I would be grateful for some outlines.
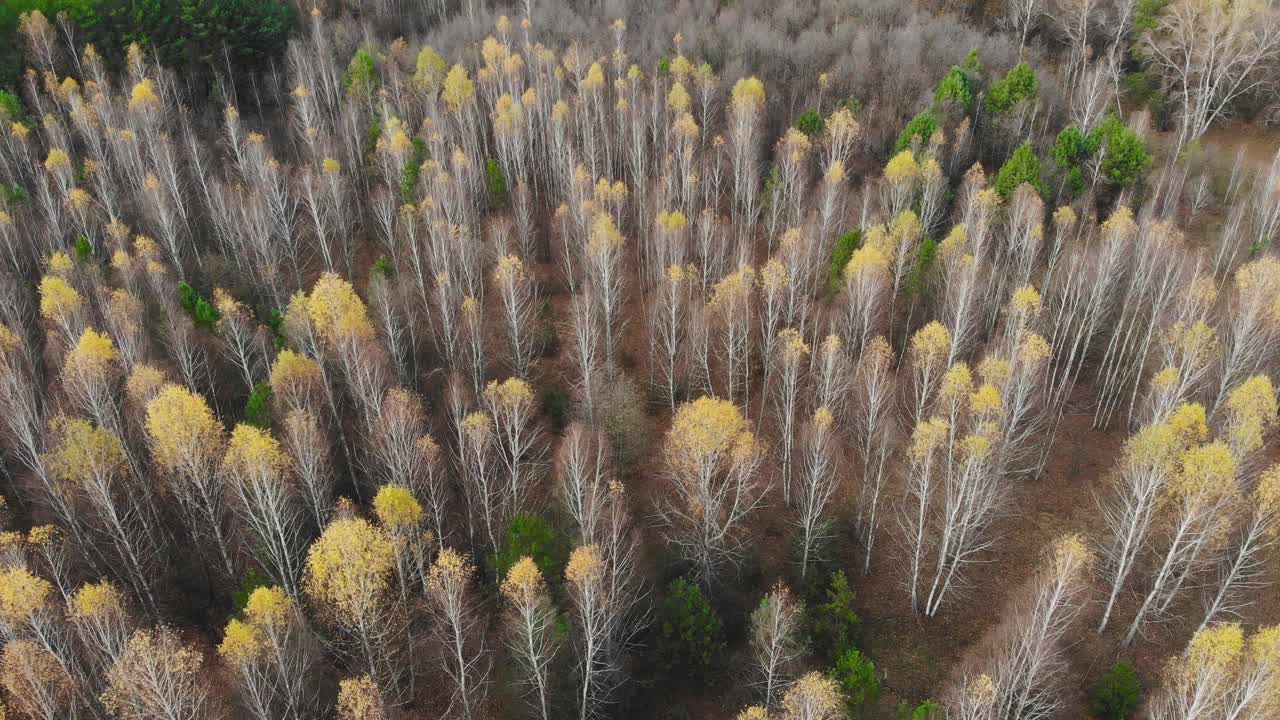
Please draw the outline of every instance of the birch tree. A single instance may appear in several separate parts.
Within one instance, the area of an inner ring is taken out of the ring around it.
[[[659,501],[658,516],[666,532],[666,539],[686,561],[692,564],[699,580],[709,583],[724,571],[736,569],[748,540],[745,522],[763,502],[769,484],[758,472],[762,454],[760,444],[740,410],[730,401],[705,397],[680,405],[664,443],[666,471],[670,481],[668,494]]]
[[[752,660],[756,677],[753,682],[762,693],[765,708],[774,707],[787,690],[795,664],[805,651],[802,628],[804,604],[780,581],[762,598],[750,617]]]

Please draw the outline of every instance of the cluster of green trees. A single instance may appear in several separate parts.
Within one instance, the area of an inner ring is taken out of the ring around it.
[[[77,45],[91,44],[110,62],[121,63],[130,44],[137,43],[165,65],[206,80],[214,70],[234,77],[265,68],[282,56],[295,21],[293,7],[279,0],[10,0],[0,5],[0,87],[16,87],[26,66],[32,65],[24,56],[24,42],[17,29],[22,14],[38,10],[52,21],[61,16],[73,23],[78,31]],[[0,108],[6,104],[0,96]]]

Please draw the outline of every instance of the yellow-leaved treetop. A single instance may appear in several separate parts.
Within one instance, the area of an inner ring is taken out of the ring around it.
[[[281,446],[268,432],[257,427],[243,423],[237,425],[232,432],[223,461],[224,469],[236,476],[242,477],[279,475],[290,467],[290,459]]]
[[[310,409],[311,402],[319,398],[318,394],[323,386],[323,377],[322,370],[317,362],[306,356],[285,348],[279,352],[271,366],[269,380],[273,395],[283,401],[290,410],[299,410]]]
[[[474,96],[474,85],[465,68],[460,65],[455,64],[449,71],[444,79],[441,97],[450,111],[457,112]]]
[[[395,555],[394,543],[384,531],[359,518],[341,518],[333,521],[310,548],[307,560],[306,592],[311,598],[343,623],[357,623],[376,609],[391,586]]]
[[[181,386],[171,383],[163,387],[147,405],[145,424],[153,455],[157,463],[166,470],[179,473],[204,472],[214,465],[213,460],[220,455],[224,443],[222,426],[203,397]]]
[[[738,80],[733,87],[731,98],[732,105],[736,109],[748,109],[754,111],[759,111],[763,109],[766,101],[765,89],[763,83],[754,76]]]
[[[40,302],[39,307],[41,317],[56,323],[61,323],[80,311],[83,305],[81,294],[60,275],[47,275],[42,278],[39,287]]]
[[[501,591],[504,597],[514,603],[521,604],[530,603],[545,590],[545,581],[541,572],[531,557],[523,555],[509,570],[501,586]]]
[[[125,599],[123,593],[112,583],[106,580],[93,583],[88,583],[80,587],[71,597],[68,603],[68,616],[74,620],[97,618],[118,617],[124,615]]]
[[[25,567],[12,567],[0,573],[0,620],[8,624],[25,623],[44,607],[52,590],[50,583],[32,574]]]
[[[325,273],[319,278],[306,298],[306,309],[317,335],[327,342],[336,343],[349,338],[365,338],[374,335],[365,305],[349,282],[334,273]]]
[[[741,444],[754,444],[754,437],[748,429],[745,419],[737,406],[727,400],[703,397],[680,406],[667,435],[667,453],[669,462],[681,468],[698,471],[730,455],[735,447]]]
[[[659,506],[660,516],[669,529],[668,539],[695,567],[700,579],[711,580],[722,568],[735,566],[741,557],[743,523],[759,506],[768,484],[758,473],[762,452],[759,441],[751,430],[741,410],[732,401],[703,397],[679,406],[666,437],[664,448],[672,496]]]
[[[1264,447],[1266,434],[1277,424],[1277,402],[1275,390],[1269,377],[1265,375],[1255,375],[1234,388],[1227,398],[1226,440],[1238,462]]]
[[[380,522],[388,529],[395,531],[414,526],[422,520],[424,513],[421,505],[410,490],[404,487],[392,486],[385,486],[378,491],[374,499],[374,510]]]
[[[223,640],[218,647],[218,654],[233,666],[243,666],[252,663],[262,651],[263,645],[257,630],[253,625],[234,618],[228,622],[224,630]]]
[[[368,674],[357,677],[344,679],[339,684],[337,715],[338,720],[387,720],[387,715],[377,686]]]

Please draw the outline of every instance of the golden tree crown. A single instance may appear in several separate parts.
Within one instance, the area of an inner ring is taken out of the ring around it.
[[[424,514],[422,507],[411,491],[404,487],[392,486],[383,486],[374,498],[374,511],[380,522],[389,529],[396,530],[415,525],[420,522]]]
[[[126,395],[137,405],[143,407],[153,399],[167,381],[163,372],[151,365],[139,364],[132,369],[126,382]]]
[[[679,114],[687,112],[689,108],[691,100],[690,96],[682,83],[678,80],[674,82],[666,97],[666,104],[669,109]]]
[[[217,453],[223,445],[223,428],[203,397],[181,386],[171,383],[164,386],[146,406],[145,426],[150,440],[153,454],[158,464],[171,471],[185,466],[193,454]]]
[[[729,401],[717,398],[702,397],[693,401],[684,403],[678,408],[667,436],[668,451],[677,464],[690,463],[697,466],[709,458],[730,452],[743,436],[750,436],[746,421],[738,407]]]
[[[64,376],[76,378],[83,382],[102,382],[107,378],[117,357],[113,342],[110,337],[91,328],[87,328],[81,335],[76,345],[67,352],[64,362]]]
[[[362,603],[370,596],[376,596],[389,589],[395,554],[395,545],[385,532],[362,519],[349,517],[335,520],[328,525],[320,538],[313,543],[308,553],[306,587],[309,596],[337,612],[341,617],[355,618],[363,611]]]
[[[526,276],[523,261],[516,255],[507,255],[499,259],[493,273],[493,280],[500,284],[508,284],[515,285],[523,282]]]
[[[245,607],[245,614],[250,623],[261,628],[280,627],[287,623],[293,615],[297,608],[295,600],[281,588],[276,586],[264,586],[257,588],[250,594]]]
[[[334,273],[324,273],[316,282],[306,300],[305,307],[318,335],[332,343],[348,337],[371,337],[374,332],[365,305],[349,282]]]
[[[865,244],[853,252],[844,269],[845,277],[852,280],[864,275],[873,277],[887,273],[890,261],[887,255],[875,245]]]
[[[970,411],[977,415],[993,415],[999,413],[1002,407],[1002,398],[998,389],[993,384],[983,383],[970,397]]]
[[[320,366],[313,360],[306,356],[285,348],[278,353],[271,367],[269,380],[273,393],[283,393],[287,388],[301,384],[317,383],[321,381],[322,373]]]
[[[656,221],[659,228],[668,233],[677,233],[683,231],[687,225],[687,219],[683,212],[677,209],[669,212],[660,212],[657,217]]]
[[[789,364],[797,364],[809,355],[812,350],[798,330],[789,327],[783,329],[779,334],[780,345],[783,358]]]
[[[441,592],[468,582],[474,573],[474,567],[469,561],[466,555],[451,548],[445,548],[440,553],[430,569],[427,580],[427,588],[433,592]]]
[[[911,150],[902,150],[891,158],[884,168],[884,177],[891,182],[908,181],[915,179],[920,174],[920,168]]]
[[[32,574],[26,568],[18,566],[0,572],[0,618],[10,621],[24,621],[28,619],[44,606],[52,590],[50,583]]]
[[[50,172],[54,173],[70,167],[71,163],[67,152],[61,148],[55,147],[49,151],[44,164],[45,169]]]
[[[967,363],[961,361],[952,365],[944,375],[939,391],[940,397],[944,400],[950,402],[957,402],[972,394],[974,386],[971,371]]]
[[[510,409],[528,405],[533,399],[533,390],[527,382],[517,377],[511,377],[501,381],[490,381],[485,388],[484,394],[487,401],[497,406]]]
[[[1229,441],[1240,452],[1251,452],[1259,449],[1264,445],[1266,433],[1277,424],[1277,403],[1275,390],[1269,377],[1265,375],[1256,375],[1244,381],[1232,390],[1227,399],[1227,407],[1230,419]]]
[[[155,91],[155,85],[151,79],[143,79],[134,85],[131,90],[128,106],[131,112],[144,112],[158,107],[160,101]]]
[[[565,572],[567,581],[577,586],[586,585],[601,578],[605,570],[605,564],[596,545],[583,545],[575,548],[571,553]]]
[[[1174,441],[1182,448],[1204,441],[1208,436],[1207,414],[1204,406],[1199,403],[1183,403],[1175,408],[1166,422],[1174,435]]]
[[[94,583],[85,583],[71,597],[68,603],[68,614],[73,620],[110,617],[122,614],[125,602],[123,593],[109,581],[104,580]]]
[[[1203,498],[1208,500],[1235,495],[1238,491],[1235,478],[1237,468],[1235,460],[1228,446],[1220,441],[1193,446],[1181,454],[1179,471],[1169,482],[1168,491],[1174,498]]]
[[[224,630],[224,637],[218,648],[219,655],[235,666],[245,666],[257,658],[263,650],[263,644],[257,628],[250,624],[234,618],[229,621]]]
[[[84,419],[58,415],[50,423],[54,440],[53,451],[47,456],[48,469],[56,478],[79,485],[89,484],[99,472],[113,474],[124,467],[127,459],[123,442],[117,435],[110,431],[93,425]]]
[[[838,684],[832,679],[818,672],[810,672],[798,679],[788,690],[783,699],[783,705],[789,717],[804,718],[833,718],[843,705],[842,697]]]
[[[541,572],[531,557],[522,555],[516,563],[512,565],[501,585],[501,591],[504,597],[515,603],[528,603],[543,592],[545,588],[545,581]]]
[[[284,451],[280,443],[267,431],[252,425],[240,423],[233,429],[223,461],[224,467],[230,472],[237,475],[278,475],[286,471],[291,465],[290,458]]]
[[[952,342],[951,335],[947,328],[937,321],[932,321],[912,336],[910,343],[910,351],[915,362],[925,366],[931,366],[942,361],[950,351]]]
[[[83,301],[79,292],[61,276],[55,275],[46,275],[41,280],[39,287],[40,302],[39,307],[40,314],[43,318],[57,322],[68,318],[80,310],[83,305]]]
[[[946,440],[950,429],[949,423],[939,417],[933,417],[917,424],[912,435],[912,441],[909,453],[912,459],[919,460],[928,456]]]
[[[340,681],[337,702],[337,720],[386,720],[387,716],[377,686],[368,674]]]
[[[755,76],[741,79],[736,82],[732,90],[731,101],[734,108],[740,110],[760,111],[764,108],[766,100],[764,84]]]
[[[1232,666],[1241,656],[1244,646],[1243,631],[1238,623],[1227,623],[1208,627],[1196,633],[1190,642],[1186,652],[1187,670],[1195,673],[1203,666],[1214,668],[1226,668]]]
[[[449,71],[444,80],[442,91],[442,98],[450,111],[457,112],[474,96],[474,84],[467,72],[461,65],[455,63]]]

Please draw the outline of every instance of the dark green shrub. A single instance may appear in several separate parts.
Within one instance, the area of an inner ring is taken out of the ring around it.
[[[273,345],[277,350],[284,349],[288,344],[287,338],[284,333],[284,313],[278,309],[272,309],[266,323],[271,331]]]
[[[938,129],[938,125],[935,115],[930,111],[926,110],[919,113],[912,118],[901,132],[895,144],[895,153],[911,148],[915,138],[919,138],[918,143],[927,144]]]
[[[28,196],[26,190],[22,185],[16,184],[8,185],[0,183],[0,202],[7,207],[11,207],[20,203],[26,200]]]
[[[934,720],[940,715],[941,707],[937,703],[927,700],[914,708],[909,705],[904,703],[899,705],[896,713],[898,720]]]
[[[360,48],[353,56],[342,78],[344,87],[351,93],[362,97],[366,97],[375,91],[379,82],[377,62],[373,55],[365,48]]]
[[[413,151],[405,165],[401,182],[401,189],[402,201],[406,203],[416,203],[417,197],[417,188],[421,172],[421,166],[427,156],[427,150],[424,140],[415,136],[412,140]]]
[[[542,397],[542,403],[543,413],[547,416],[553,431],[558,434],[566,428],[569,421],[570,407],[570,398],[564,390],[558,387],[552,387],[545,390]]]
[[[255,385],[246,402],[244,421],[248,424],[264,430],[270,429],[272,422],[270,406],[271,388],[267,382],[260,382]]]
[[[83,235],[78,235],[75,242],[75,253],[78,261],[82,262],[87,262],[92,256],[93,252],[93,248],[88,238]]]
[[[225,71],[229,65],[233,76],[267,68],[271,62],[282,57],[295,20],[290,4],[276,0],[79,0],[9,0],[9,13],[0,13],[0,35],[10,35],[6,31],[21,12],[39,8],[51,21],[62,12],[78,27],[77,45],[92,44],[108,63],[117,67],[123,63],[128,46],[135,42],[161,63],[206,80],[210,79],[214,70]]]
[[[969,75],[971,79],[975,78],[979,78],[985,74],[985,68],[980,59],[980,54],[978,48],[973,48],[967,55],[962,67]]]
[[[853,253],[861,246],[862,232],[860,228],[856,228],[844,234],[839,238],[832,252],[828,265],[827,291],[832,295],[838,293],[843,284],[843,273]]]
[[[964,69],[958,66],[952,66],[935,90],[934,97],[936,104],[945,107],[947,103],[955,104],[967,112],[973,107],[974,95],[969,76]]]
[[[196,326],[209,330],[213,330],[220,318],[220,313],[215,306],[204,298],[200,297],[196,302],[192,316]]]
[[[250,566],[247,571],[239,580],[239,588],[232,593],[233,604],[237,611],[243,611],[247,605],[249,598],[256,589],[270,586],[271,582],[269,578],[259,573],[255,567]]]
[[[668,671],[685,676],[701,677],[714,666],[725,647],[724,633],[720,619],[702,594],[700,588],[680,577],[669,585],[659,608],[657,626],[659,634],[656,650],[661,663]]]
[[[813,633],[816,649],[830,662],[836,662],[848,650],[854,648],[860,629],[860,619],[853,606],[854,596],[843,570],[838,570],[831,575],[830,583],[825,592],[824,601],[815,608]]]
[[[1072,125],[1064,128],[1056,137],[1053,152],[1053,157],[1056,164],[1064,170],[1079,164],[1092,153],[1091,140],[1087,137],[1076,127]]]
[[[936,256],[938,248],[938,242],[930,237],[926,237],[922,242],[918,250],[915,264],[908,276],[906,288],[908,293],[913,296],[918,296],[924,293],[927,288],[928,275]]]
[[[1093,145],[1105,147],[1105,153],[1102,158],[1101,169],[1102,177],[1111,185],[1121,187],[1132,185],[1138,181],[1151,162],[1142,139],[1112,114],[1107,117],[1090,136],[1098,135]]]
[[[195,325],[205,329],[212,330],[220,318],[220,314],[216,307],[197,292],[194,288],[184,281],[179,281],[177,288],[178,296],[180,305],[191,317]]]
[[[846,718],[859,718],[865,709],[874,705],[878,701],[880,690],[880,683],[873,663],[856,649],[850,647],[839,657],[833,670],[829,673],[830,677],[838,683],[844,697]]]
[[[775,164],[770,170],[764,181],[761,199],[761,205],[762,213],[767,213],[775,199],[779,184],[781,181],[779,168]]]
[[[665,77],[670,74],[670,64],[671,62],[669,57],[664,56],[659,59],[657,66],[657,71],[659,75]]]
[[[371,276],[378,276],[385,280],[390,280],[394,275],[394,268],[388,260],[385,255],[379,255],[372,264],[370,270]]]
[[[1007,200],[1014,190],[1023,183],[1028,183],[1043,196],[1043,187],[1040,177],[1040,164],[1029,142],[1023,142],[1000,169],[995,182],[995,189],[1002,199]]]
[[[1154,31],[1158,24],[1160,14],[1171,0],[1138,0],[1135,5],[1132,29],[1134,34],[1140,36],[1146,32]]]
[[[1003,79],[993,82],[989,88],[986,97],[986,106],[989,111],[995,114],[1001,114],[1008,111],[1021,102],[1035,98],[1038,92],[1038,82],[1034,72],[1030,65],[1024,62],[1012,67]]]
[[[24,107],[19,96],[6,90],[0,89],[0,121],[20,121],[24,119],[25,115]]]
[[[491,158],[487,160],[485,170],[486,184],[491,200],[495,207],[505,206],[507,200],[508,188],[507,180],[501,167],[496,159]]]
[[[177,285],[177,291],[180,306],[189,313],[194,313],[196,303],[199,298],[199,294],[186,281],[179,281]]]
[[[825,127],[825,121],[817,111],[811,109],[803,112],[795,121],[795,127],[806,135],[812,140],[817,138],[823,131]]]
[[[1097,681],[1092,690],[1092,705],[1094,714],[1101,720],[1128,720],[1135,715],[1141,700],[1141,684],[1132,665],[1122,660],[1117,663]]]
[[[548,581],[555,581],[561,577],[567,558],[566,545],[552,526],[539,516],[528,513],[520,513],[513,518],[494,561],[496,577],[501,581],[513,565],[524,555],[532,558]]]

